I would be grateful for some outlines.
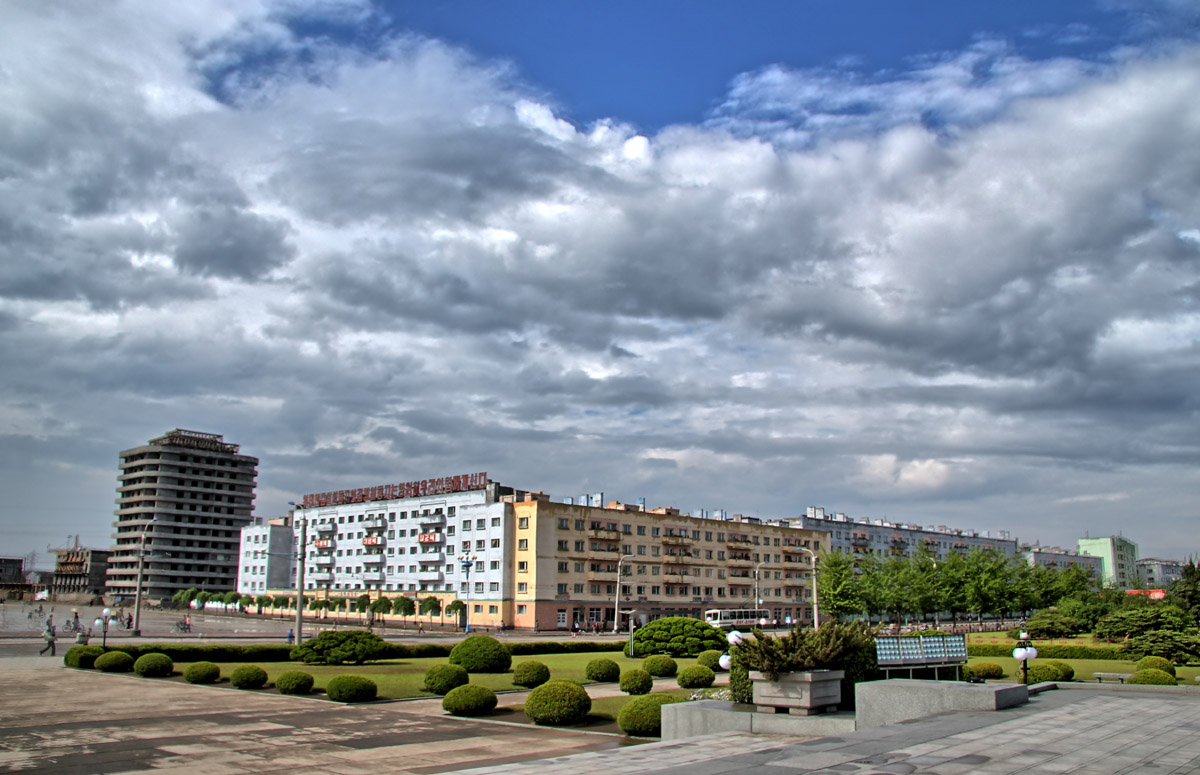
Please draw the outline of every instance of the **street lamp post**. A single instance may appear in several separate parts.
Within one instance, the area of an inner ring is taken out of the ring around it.
[[[106,638],[110,623],[112,619],[112,610],[109,608],[103,608],[101,618],[94,619],[93,626],[102,631],[102,648],[106,648]]]
[[[811,559],[812,567],[813,618],[813,629],[818,631],[819,627],[818,587],[818,563],[816,554],[808,548],[801,548],[801,551],[809,555]]]
[[[157,520],[157,516],[154,516],[143,528],[140,539],[138,557],[138,565],[135,598],[135,608],[133,628],[130,635],[140,637],[141,633],[140,628],[140,614],[142,591],[145,550],[145,544],[147,533],[150,528]]]
[[[762,609],[761,608],[763,604],[760,591],[760,585],[759,580],[761,567],[769,562],[769,560],[763,560],[756,565],[754,573],[755,581],[755,592],[756,608]]]
[[[276,552],[262,551],[254,553],[256,557],[269,556],[286,557],[297,561],[296,586],[296,605],[295,642],[298,646],[303,640],[303,622],[305,570],[306,559],[307,527],[307,518],[302,515],[297,519],[300,529],[300,534],[298,546],[294,551],[286,552]],[[293,502],[289,501],[294,510],[302,510],[302,507]]]
[[[464,622],[464,633],[469,635],[470,629],[470,624],[469,620],[470,612],[470,572],[477,559],[477,555],[464,555],[457,556],[465,575],[464,584],[465,595]]]
[[[614,619],[613,634],[619,634],[619,617],[620,613],[619,608],[622,572],[622,566],[624,559],[634,559],[634,555],[623,555],[619,558],[617,572],[617,576],[616,591],[614,599]]]
[[[1019,633],[1020,637],[1017,644],[1012,653],[1013,657],[1021,663],[1022,677],[1022,682],[1028,685],[1028,660],[1037,658],[1038,653],[1029,637],[1028,632],[1024,630],[1024,624],[1022,621],[1022,629]]]

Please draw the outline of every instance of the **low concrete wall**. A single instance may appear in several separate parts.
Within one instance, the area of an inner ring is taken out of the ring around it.
[[[997,685],[917,680],[894,679],[856,684],[857,728],[862,729],[893,724],[946,712],[959,711],[997,710],[1026,703],[1029,697],[1028,688],[1023,685]]]
[[[713,700],[670,704],[662,706],[662,740],[673,740],[732,731],[749,733],[817,737],[847,734],[855,730],[855,719],[853,713],[839,713],[805,717],[785,714],[767,714],[757,712],[754,706]]]

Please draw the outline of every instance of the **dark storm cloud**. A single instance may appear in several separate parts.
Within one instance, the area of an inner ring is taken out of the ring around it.
[[[185,273],[248,280],[258,278],[287,262],[295,253],[294,247],[286,242],[290,227],[281,219],[265,218],[249,212],[227,208],[201,208],[182,214],[173,220],[174,242],[173,258],[177,266]]]

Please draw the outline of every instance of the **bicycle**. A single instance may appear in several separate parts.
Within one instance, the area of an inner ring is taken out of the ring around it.
[[[184,620],[179,620],[173,625],[171,632],[174,633],[191,633],[192,629],[190,624]]]
[[[83,632],[84,628],[82,624],[73,620],[68,620],[60,627],[64,633],[76,633]]]

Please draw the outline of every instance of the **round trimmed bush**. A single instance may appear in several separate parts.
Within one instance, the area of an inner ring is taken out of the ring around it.
[[[642,669],[638,668],[634,668],[623,673],[620,678],[620,689],[624,692],[631,695],[644,695],[649,693],[653,686],[653,678],[649,673]]]
[[[575,682],[561,679],[556,679],[547,682],[531,691],[524,705],[524,711],[529,720],[538,725],[558,726],[576,723],[591,711],[591,700],[584,688]]]
[[[537,661],[528,661],[518,664],[513,670],[513,685],[531,688],[539,686],[550,679],[550,669],[544,664]]]
[[[374,681],[364,676],[349,674],[337,675],[329,681],[326,687],[326,696],[331,700],[346,703],[368,702],[377,699],[377,686]]]
[[[669,656],[665,655],[655,655],[646,658],[643,662],[642,666],[644,670],[654,677],[668,677],[676,675],[678,667],[676,661]]]
[[[1177,685],[1177,681],[1176,677],[1162,670],[1152,668],[1137,670],[1126,682],[1130,684],[1151,685],[1166,685],[1173,686]]]
[[[968,666],[966,670],[968,676],[978,677],[986,679],[998,679],[1003,678],[1005,674],[1003,669],[999,664],[988,662],[980,662]]]
[[[1028,669],[1028,674],[1026,682],[1028,685],[1059,680],[1059,672],[1055,668],[1042,664],[1030,665]]]
[[[496,639],[486,635],[471,635],[459,643],[451,651],[448,662],[461,666],[470,673],[503,673],[509,670],[512,660],[510,651]]]
[[[183,675],[185,681],[192,684],[211,684],[216,682],[220,677],[220,669],[218,665],[212,662],[206,661],[201,661],[192,664],[185,668]]]
[[[680,687],[686,689],[694,689],[711,687],[715,679],[715,673],[710,669],[702,665],[695,665],[683,669],[677,676],[677,682]]]
[[[633,698],[622,707],[618,714],[618,726],[626,735],[646,737],[659,736],[661,732],[661,707],[666,704],[673,704],[682,700],[667,694],[657,693]]]
[[[633,633],[632,654],[627,643],[624,649],[626,656],[643,657],[655,654],[665,654],[677,657],[688,657],[695,656],[707,650],[718,649],[723,651],[729,645],[725,633],[703,620],[690,617],[667,617],[650,622]]]
[[[590,680],[600,682],[614,682],[619,680],[621,671],[619,665],[611,659],[607,658],[597,658],[589,662],[586,667],[585,672],[586,677]]]
[[[1059,675],[1058,681],[1072,681],[1075,674],[1074,668],[1068,663],[1058,660],[1051,660],[1044,663],[1045,665],[1053,668],[1058,671]]]
[[[447,664],[432,666],[426,673],[424,680],[424,689],[429,692],[440,695],[445,695],[455,688],[465,685],[469,682],[468,671],[459,665]]]
[[[268,675],[265,670],[255,665],[244,665],[235,669],[230,676],[230,682],[233,687],[240,690],[260,689],[264,687],[268,679]]]
[[[697,659],[697,663],[715,672],[720,669],[719,662],[721,656],[723,652],[719,650],[712,649],[702,652]]]
[[[171,676],[174,666],[172,659],[164,654],[158,653],[147,653],[138,658],[134,664],[134,671],[138,676],[151,678]]]
[[[281,674],[275,679],[275,685],[280,694],[291,695],[306,695],[311,692],[314,684],[314,676],[306,672],[292,669]]]
[[[83,645],[77,645],[72,647],[64,654],[64,665],[74,668],[83,669],[93,669],[96,658],[105,653],[105,651],[101,646]]]
[[[95,658],[94,665],[95,669],[102,672],[129,672],[133,669],[134,663],[134,658],[125,652],[117,651],[109,651]]]
[[[1174,664],[1165,658],[1154,656],[1147,656],[1136,663],[1135,671],[1139,671],[1151,669],[1163,671],[1173,677],[1176,677],[1176,670]]]
[[[452,715],[459,716],[480,716],[490,714],[497,706],[497,697],[493,691],[485,687],[469,684],[454,688],[444,697],[442,705],[444,710]]]

